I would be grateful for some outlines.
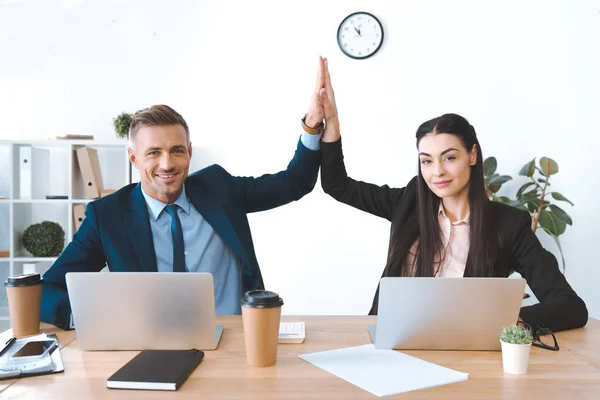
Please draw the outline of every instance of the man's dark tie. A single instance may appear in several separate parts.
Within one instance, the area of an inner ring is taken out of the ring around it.
[[[171,232],[173,244],[173,272],[186,272],[185,263],[184,244],[183,233],[181,223],[178,217],[177,212],[178,206],[174,204],[166,205],[166,212],[170,215],[172,220],[171,225]]]

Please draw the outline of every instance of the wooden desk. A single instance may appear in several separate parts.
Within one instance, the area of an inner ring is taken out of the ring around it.
[[[108,390],[105,380],[138,352],[83,352],[72,339],[72,332],[58,331],[65,373],[20,379],[6,385],[0,396],[6,398],[86,399],[91,398],[160,398],[171,397],[209,399],[373,399],[375,396],[298,358],[300,354],[371,343],[366,326],[375,322],[375,317],[358,316],[344,317],[315,316],[303,317],[286,317],[284,321],[306,320],[306,339],[304,344],[279,345],[276,367],[256,368],[246,366],[241,317],[218,317],[218,323],[225,325],[225,331],[218,350],[206,352],[205,359],[177,392]],[[403,399],[572,399],[600,399],[600,321],[590,320],[586,328],[559,333],[558,338],[562,350],[554,352],[532,347],[528,375],[518,376],[503,374],[501,352],[420,351],[406,351],[410,355],[470,374],[468,381],[388,397]]]

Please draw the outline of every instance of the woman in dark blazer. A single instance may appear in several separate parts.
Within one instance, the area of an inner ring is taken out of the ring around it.
[[[531,217],[528,212],[489,200],[485,191],[482,151],[474,129],[463,117],[455,114],[447,114],[423,123],[416,132],[419,166],[417,175],[403,188],[393,188],[361,182],[348,177],[344,165],[336,103],[325,60],[325,83],[319,94],[326,118],[326,128],[321,149],[322,155],[321,178],[323,190],[337,200],[390,221],[391,231],[387,263],[382,276],[407,276],[428,277],[441,276],[490,277],[507,277],[515,270],[524,277],[538,299],[540,304],[520,308],[520,318],[532,326],[545,325],[553,331],[557,331],[585,326],[588,316],[586,305],[570,286],[560,271],[555,257],[543,248],[531,228]],[[376,314],[378,305],[378,288],[369,314]]]

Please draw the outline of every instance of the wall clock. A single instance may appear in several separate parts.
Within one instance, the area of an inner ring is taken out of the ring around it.
[[[381,22],[372,14],[365,12],[356,12],[346,16],[339,26],[337,34],[337,42],[342,52],[349,57],[355,59],[363,59],[373,56],[380,48],[383,41],[384,33]]]

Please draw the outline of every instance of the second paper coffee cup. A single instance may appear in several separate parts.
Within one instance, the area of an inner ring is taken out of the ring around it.
[[[246,292],[241,300],[243,324],[245,342],[247,361],[248,365],[260,367],[265,367],[274,365],[276,361],[278,339],[281,311],[283,301],[277,293],[263,290],[255,290]]]

